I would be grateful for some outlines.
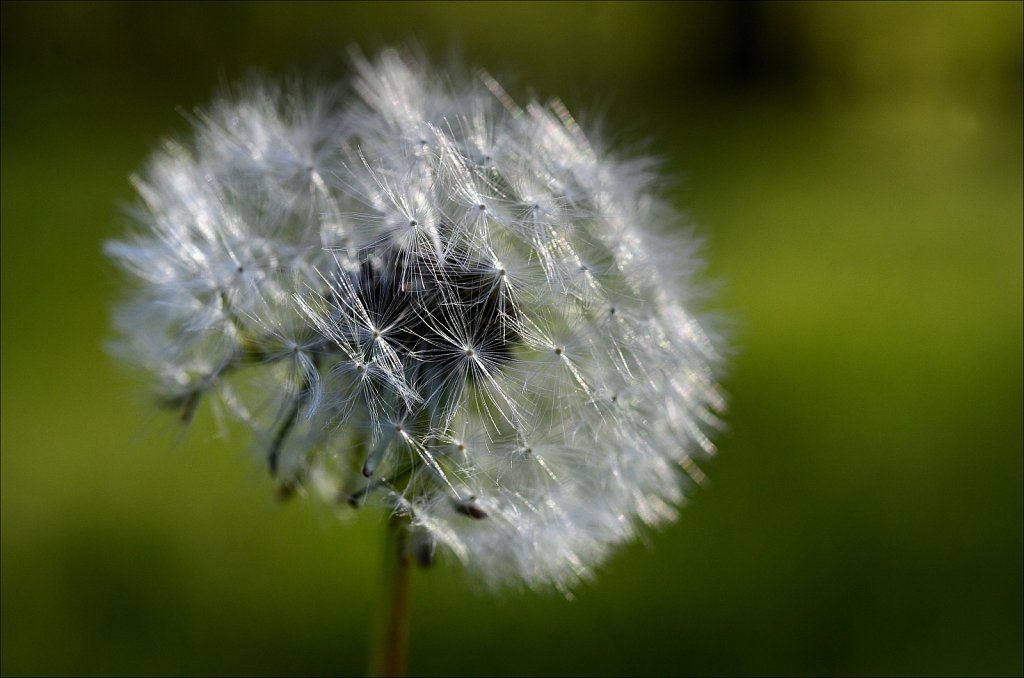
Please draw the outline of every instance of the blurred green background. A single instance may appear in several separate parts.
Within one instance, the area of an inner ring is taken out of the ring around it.
[[[220,437],[209,412],[186,435],[141,397],[140,381],[102,351],[120,280],[99,249],[125,225],[118,206],[132,198],[128,178],[164,136],[187,131],[183,114],[253,67],[276,73],[343,70],[345,48],[416,40],[439,62],[454,52],[500,76],[514,74],[511,92],[560,97],[585,120],[598,120],[621,147],[637,145],[664,159],[676,190],[670,197],[708,237],[709,278],[720,282],[716,305],[734,316],[736,356],[726,382],[732,407],[709,489],[696,495],[675,525],[619,552],[573,602],[537,594],[488,595],[450,566],[414,575],[410,669],[414,674],[1022,674],[1022,604],[1022,4],[208,4],[2,4],[2,669],[3,674],[347,674],[363,672],[378,575],[379,516],[340,520],[316,502],[277,503],[261,465],[249,458],[245,436]]]

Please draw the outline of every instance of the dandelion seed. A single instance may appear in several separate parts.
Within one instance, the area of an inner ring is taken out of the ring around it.
[[[134,281],[134,293],[118,310],[119,354],[154,374],[161,401],[189,420],[203,401],[215,399],[254,431],[259,453],[286,497],[305,486],[340,504],[385,506],[408,523],[412,556],[431,564],[439,547],[491,584],[570,589],[642,526],[672,520],[686,488],[705,479],[698,463],[715,451],[708,434],[723,403],[715,381],[720,343],[689,307],[698,260],[692,244],[671,233],[680,217],[654,194],[652,165],[602,152],[560,102],[519,106],[489,75],[455,86],[406,55],[387,50],[373,62],[358,57],[354,97],[341,88],[252,85],[195,116],[192,144],[166,144],[135,181],[141,199],[132,234],[106,248]]]

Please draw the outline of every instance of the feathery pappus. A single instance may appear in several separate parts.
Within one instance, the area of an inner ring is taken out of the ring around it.
[[[428,563],[441,546],[490,584],[569,589],[642,526],[672,521],[688,487],[704,478],[697,463],[715,452],[709,437],[725,404],[716,380],[723,342],[694,311],[700,260],[678,214],[655,193],[656,165],[645,158],[618,158],[594,145],[560,102],[518,104],[486,73],[454,82],[403,51],[385,51],[374,60],[357,57],[351,86],[255,83],[195,114],[191,141],[165,143],[134,181],[140,198],[130,234],[105,248],[131,279],[131,292],[116,312],[116,353],[152,374],[161,402],[187,419],[210,399],[253,430],[255,448],[285,493],[305,487],[341,504],[375,503],[409,519],[414,555]]]

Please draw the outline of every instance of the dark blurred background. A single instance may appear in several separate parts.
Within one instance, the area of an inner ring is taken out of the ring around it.
[[[346,46],[357,41],[366,51],[414,39],[440,64],[454,54],[510,80],[515,95],[560,96],[583,120],[598,122],[618,148],[641,147],[665,160],[675,202],[708,238],[709,279],[719,282],[716,305],[734,316],[736,356],[726,382],[732,406],[710,487],[691,501],[677,524],[619,552],[572,603],[551,595],[482,593],[453,566],[415,575],[410,670],[417,674],[1022,674],[1022,634],[1022,11],[1022,3],[710,4],[395,4],[3,3],[2,21],[2,665],[3,674],[346,674],[363,672],[378,575],[379,515],[340,520],[316,502],[277,503],[261,465],[248,458],[245,436],[220,437],[208,411],[186,435],[141,396],[140,382],[102,351],[120,279],[99,250],[125,223],[118,206],[132,199],[128,178],[163,137],[188,131],[183,114],[253,68],[276,74],[344,71]]]

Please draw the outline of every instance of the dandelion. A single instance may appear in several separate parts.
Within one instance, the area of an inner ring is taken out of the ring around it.
[[[396,527],[400,560],[430,563],[438,553],[449,553],[491,586],[515,584],[568,591],[641,527],[671,521],[688,488],[703,478],[697,462],[715,453],[708,435],[724,405],[715,381],[720,344],[693,313],[696,246],[673,233],[680,217],[655,195],[656,167],[645,159],[618,159],[593,144],[561,103],[519,105],[488,74],[454,85],[406,54],[388,50],[372,62],[356,56],[357,77],[350,88],[257,83],[195,115],[192,143],[166,143],[134,181],[142,202],[133,213],[134,232],[106,248],[136,284],[116,315],[119,354],[154,375],[160,401],[188,420],[207,399],[253,430],[257,450],[284,495],[310,489],[341,505],[386,507]]]

